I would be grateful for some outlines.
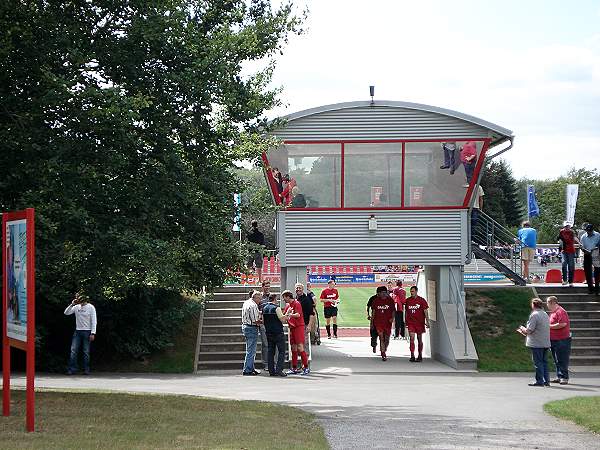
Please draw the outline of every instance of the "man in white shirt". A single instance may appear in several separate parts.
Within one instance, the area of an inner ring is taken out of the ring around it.
[[[250,298],[243,303],[241,316],[242,322],[242,332],[246,341],[246,351],[243,370],[243,376],[252,376],[261,374],[254,367],[254,362],[256,351],[257,341],[259,337],[259,327],[262,323],[261,314],[258,306],[261,302],[262,298],[262,294],[258,291],[252,291]]]
[[[90,343],[95,340],[96,333],[97,319],[95,307],[89,303],[89,298],[81,292],[78,292],[69,306],[68,305],[63,314],[68,315],[75,314],[76,322],[76,329],[72,338],[70,358],[67,375],[74,375],[78,370],[78,356],[80,348],[83,348],[84,364],[84,375],[90,375]]]

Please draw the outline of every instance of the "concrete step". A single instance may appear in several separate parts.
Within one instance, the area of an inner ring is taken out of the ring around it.
[[[570,359],[570,365],[573,366],[581,366],[600,365],[600,356],[571,356]]]
[[[600,310],[567,310],[569,317],[571,320],[576,319],[600,319]]]
[[[204,325],[218,325],[216,324],[225,325],[237,325],[241,326],[241,317],[238,315],[234,316],[210,317],[204,317]]]
[[[243,359],[239,360],[234,360],[212,361],[198,362],[198,370],[233,370],[238,369],[241,373],[243,369],[244,360]],[[263,369],[263,364],[258,357],[255,361],[255,368],[261,370]]]
[[[600,334],[596,337],[577,337],[573,336],[572,341],[572,346],[584,347],[589,346],[600,346]]]
[[[246,344],[244,341],[238,341],[236,342],[223,342],[201,343],[200,346],[200,352],[210,352],[233,351],[240,351],[245,352]],[[257,348],[261,348],[262,345],[259,339],[257,346]]]
[[[236,332],[228,332],[224,331],[220,333],[208,334],[202,334],[201,339],[201,344],[220,343],[218,342],[227,343],[232,343],[243,342],[244,338],[240,329]]]
[[[589,302],[583,301],[569,302],[571,301],[563,302],[559,300],[562,307],[569,312],[578,310],[579,311],[600,311],[600,301],[590,301]]]
[[[245,357],[245,351],[221,351],[219,352],[199,352],[199,356],[198,359],[199,363],[207,362],[224,361],[235,360],[243,362]],[[255,360],[262,360],[262,351],[257,350],[256,356]]]
[[[600,346],[583,346],[575,345],[571,347],[571,355],[576,356],[595,356],[600,357]]]
[[[571,323],[571,333],[574,338],[585,337],[600,337],[600,328],[594,327],[595,328],[587,327],[576,327]]]
[[[228,317],[237,316],[240,320],[241,324],[241,308],[212,308],[210,309],[205,309],[204,314],[204,319],[209,318]]]
[[[214,309],[235,309],[241,312],[241,309],[243,305],[243,301],[223,300],[215,300],[205,303],[205,310]]]
[[[588,290],[587,286],[576,286],[572,287],[564,286],[545,286],[537,284],[532,285],[536,290],[539,295],[549,296],[550,295],[556,295],[557,297],[562,295],[566,295],[581,294],[588,295]]]
[[[600,319],[571,319],[570,324],[572,328],[596,328],[600,329]]]

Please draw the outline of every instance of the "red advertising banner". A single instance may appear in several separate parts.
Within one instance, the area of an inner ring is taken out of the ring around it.
[[[30,432],[34,431],[34,404],[35,344],[35,256],[34,209],[29,208],[24,211],[2,213],[2,251],[3,283],[2,306],[3,317],[2,330],[3,384],[3,416],[10,416],[10,348],[14,347],[26,351],[26,429]]]

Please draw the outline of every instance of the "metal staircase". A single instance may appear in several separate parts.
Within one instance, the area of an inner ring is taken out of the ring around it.
[[[472,251],[475,257],[485,261],[512,281],[517,285],[524,286],[527,282],[522,276],[520,253],[520,246],[516,239],[515,235],[488,215],[479,211],[479,217],[476,224],[471,229]]]

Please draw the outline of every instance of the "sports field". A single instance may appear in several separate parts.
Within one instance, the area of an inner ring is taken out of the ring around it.
[[[340,297],[340,302],[338,306],[338,315],[337,322],[340,327],[368,327],[369,323],[366,318],[366,304],[369,298],[376,293],[376,287],[343,287],[337,286]],[[317,306],[319,314],[321,327],[325,327],[325,320],[323,314],[323,304],[318,300],[323,288],[314,288],[313,290],[317,297]],[[410,295],[407,288],[407,296]]]

